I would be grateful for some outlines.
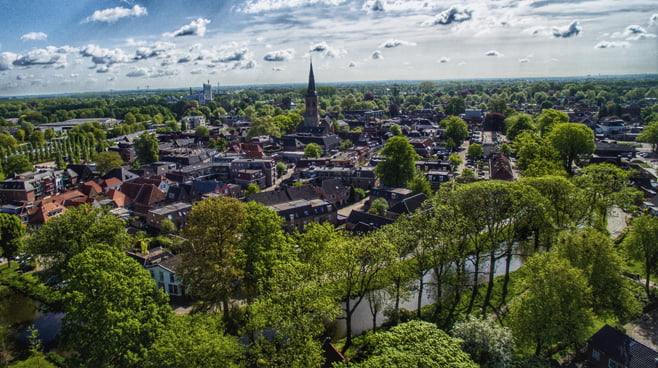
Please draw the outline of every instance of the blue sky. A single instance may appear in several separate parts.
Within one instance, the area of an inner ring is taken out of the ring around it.
[[[419,80],[480,78],[538,77],[616,74],[658,73],[658,3],[654,0],[451,0],[121,0],[0,0],[0,95],[15,95],[117,90],[143,88],[198,87],[206,80],[223,85],[285,83],[305,83],[309,61],[312,56],[318,84],[325,82],[414,79]]]

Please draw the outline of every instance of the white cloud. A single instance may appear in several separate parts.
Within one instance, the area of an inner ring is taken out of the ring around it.
[[[0,53],[0,71],[3,71],[7,70],[12,69],[13,65],[13,62],[17,59],[17,55],[13,53],[9,52],[2,52],[4,53]]]
[[[324,41],[313,45],[310,47],[309,52],[313,53],[317,53],[323,56],[323,57],[327,57],[331,58],[338,57],[346,53],[346,51],[342,49],[338,49],[330,46],[327,42]]]
[[[611,36],[614,38],[624,38],[628,41],[634,41],[643,40],[649,38],[656,38],[656,34],[649,33],[642,27],[638,25],[628,25],[622,33],[616,32]]]
[[[212,22],[208,19],[202,18],[198,18],[190,23],[181,27],[177,30],[171,33],[164,33],[163,36],[168,37],[195,36],[204,36],[207,30],[206,26]]]
[[[202,70],[198,68],[196,68],[192,70],[191,69],[190,74],[196,75],[201,74],[202,74]]]
[[[245,5],[238,7],[238,11],[246,13],[262,13],[285,9],[289,9],[315,5],[326,6],[335,6],[343,4],[347,2],[347,0],[248,0]]]
[[[382,59],[384,58],[382,52],[379,50],[375,50],[371,55],[371,59],[376,60]]]
[[[111,8],[100,10],[95,11],[92,15],[86,18],[82,23],[95,22],[100,22],[113,23],[123,18],[130,17],[138,17],[147,15],[148,13],[146,8],[135,4],[132,8],[127,8],[119,7]]]
[[[18,56],[13,62],[13,65],[26,67],[42,65],[53,65],[56,67],[63,67],[67,65],[67,58],[65,54],[58,52],[58,48],[51,46],[41,49],[35,49]]]
[[[273,51],[266,53],[263,59],[266,61],[272,62],[276,62],[287,61],[293,59],[295,54],[295,50],[291,48],[287,49]]]
[[[529,63],[529,59],[527,58],[523,58],[519,60],[519,64],[520,63],[522,64]]]
[[[272,67],[272,71],[276,72],[285,71],[286,69],[282,67]]]
[[[394,39],[389,39],[380,45],[379,47],[388,48],[394,48],[400,46],[406,45],[409,46],[415,46],[416,44],[412,42],[410,42]]]
[[[143,77],[156,78],[163,77],[179,75],[177,70],[162,69],[141,68],[134,68],[125,75],[128,77],[132,78]]]
[[[90,44],[80,49],[80,55],[84,57],[91,57],[92,62],[97,65],[110,65],[118,63],[125,63],[130,61],[130,59],[125,53],[122,49],[116,48],[112,50],[103,48],[93,44]]]
[[[486,56],[495,57],[501,57],[504,55],[499,52],[495,50],[491,50],[485,53]]]
[[[439,60],[439,64],[440,63],[444,64],[449,62],[451,60],[447,57],[443,57]]]
[[[553,27],[552,32],[554,37],[559,38],[566,38],[579,35],[578,34],[583,30],[578,20],[573,20],[568,26],[564,27]]]
[[[655,14],[652,14],[649,20],[649,24],[650,26],[654,26],[658,25],[658,13],[653,13]]]
[[[166,54],[171,49],[175,48],[175,44],[167,42],[158,42],[149,47],[141,47],[137,48],[134,58],[136,60],[141,60],[161,56]]]
[[[436,9],[433,3],[437,5],[435,0],[434,2],[425,0],[365,0],[361,9],[371,12],[425,12]]]
[[[626,48],[630,47],[630,43],[625,41],[601,41],[594,46],[595,49],[600,49],[619,48]]]
[[[46,40],[48,36],[45,33],[41,32],[32,32],[25,34],[20,37],[20,40],[24,42],[27,41]]]
[[[249,51],[247,48],[241,48],[226,52],[225,52],[212,60],[212,62],[218,63],[222,63],[237,62],[245,60]]]
[[[353,68],[357,66],[357,63],[353,61],[350,61],[350,63],[348,65],[349,68]]]
[[[449,25],[453,23],[458,23],[466,21],[472,18],[473,10],[466,8],[459,8],[455,6],[450,8],[443,11],[438,14],[433,18],[429,19],[421,24],[425,26],[442,25]]]

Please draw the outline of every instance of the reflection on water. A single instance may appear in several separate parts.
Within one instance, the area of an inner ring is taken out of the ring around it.
[[[15,337],[24,342],[27,341],[28,332],[27,329],[33,324],[38,331],[43,345],[53,341],[61,326],[62,313],[44,313],[39,310],[39,303],[32,299],[21,294],[17,293],[6,287],[0,285],[0,325],[6,327]]]

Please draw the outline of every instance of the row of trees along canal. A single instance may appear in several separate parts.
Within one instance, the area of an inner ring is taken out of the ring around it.
[[[446,328],[469,314],[488,316],[494,313],[515,332],[519,345],[543,353],[553,347],[581,341],[591,318],[591,310],[621,317],[633,312],[633,304],[620,277],[620,259],[603,229],[601,218],[617,200],[630,197],[610,195],[610,185],[625,185],[624,171],[604,165],[592,165],[572,180],[559,176],[527,178],[515,183],[494,181],[444,186],[421,210],[373,233],[350,236],[326,224],[310,223],[304,233],[286,234],[281,230],[282,220],[274,211],[256,203],[243,203],[231,198],[210,198],[195,204],[182,234],[186,240],[178,270],[196,304],[193,316],[172,316],[163,292],[155,289],[150,275],[122,252],[131,245],[121,222],[103,210],[82,206],[52,220],[28,238],[24,250],[48,261],[44,279],[57,274],[62,282],[52,291],[60,295],[65,310],[60,346],[74,353],[70,359],[87,366],[176,366],[180,346],[189,346],[190,359],[201,359],[211,365],[230,366],[244,363],[295,366],[317,366],[321,361],[320,337],[325,333],[325,322],[344,317],[347,327],[345,349],[351,345],[353,311],[375,290],[388,290],[392,302],[391,325],[400,322],[398,306],[409,284],[418,279],[418,294],[428,292],[422,278],[431,270],[436,278],[429,291],[435,295],[433,305],[416,314]],[[518,288],[509,289],[510,274],[505,273],[497,297],[493,299],[495,282],[492,271],[501,261],[507,267],[519,244],[528,244],[530,250],[549,249],[555,244],[557,249],[532,258]],[[489,276],[484,284],[477,282],[486,271],[479,268],[483,257],[489,257]],[[658,225],[643,226],[644,233],[657,234]],[[644,244],[643,235],[635,235],[628,244]],[[611,183],[607,174],[611,169],[620,183]],[[248,346],[242,354],[237,339]],[[650,271],[655,273],[655,263],[647,263]],[[469,256],[474,267],[467,268]]]

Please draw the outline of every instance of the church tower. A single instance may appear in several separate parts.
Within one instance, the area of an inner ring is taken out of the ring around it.
[[[308,87],[307,92],[305,96],[305,109],[303,124],[304,127],[316,127],[320,126],[320,122],[319,109],[318,105],[319,103],[319,98],[316,90],[313,69],[311,60],[310,69]]]

